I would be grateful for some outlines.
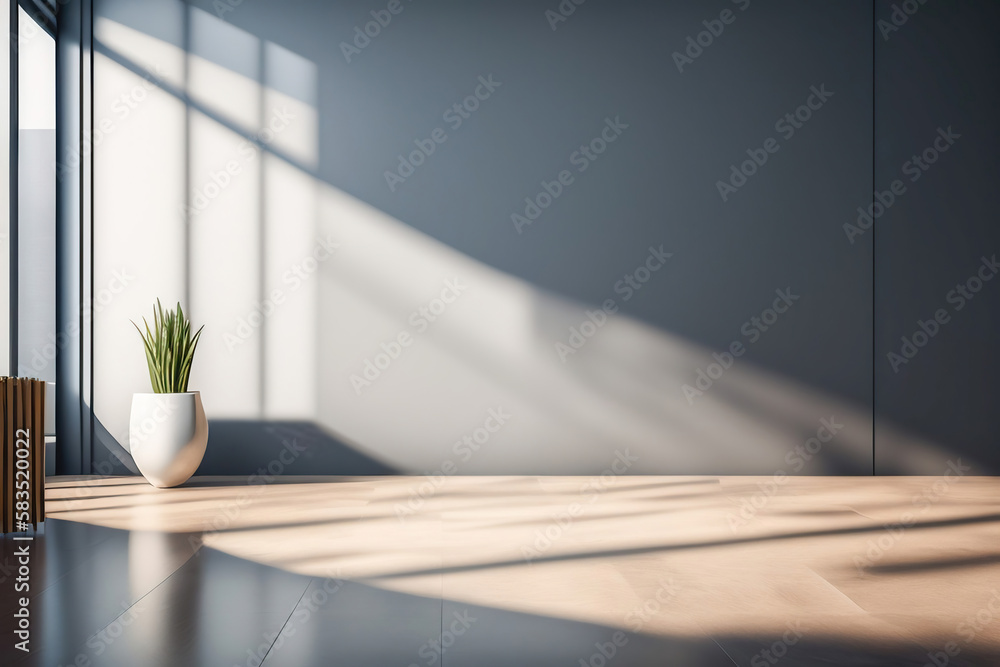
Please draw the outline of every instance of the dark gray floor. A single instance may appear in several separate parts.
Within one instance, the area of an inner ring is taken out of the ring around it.
[[[929,657],[919,648],[890,655],[809,639],[788,647],[788,652],[774,662],[752,662],[755,656],[781,638],[719,637],[696,641],[623,634],[615,648],[613,628],[390,592],[356,582],[305,577],[237,558],[208,548],[192,549],[189,535],[123,531],[51,518],[31,545],[31,654],[15,651],[10,628],[17,602],[15,549],[24,544],[4,536],[0,604],[3,665],[134,667],[270,667],[321,666],[438,667],[547,666],[670,665],[701,667],[771,664],[794,666],[833,665],[924,665]],[[963,655],[961,661],[953,658],[949,665],[992,665],[996,657]]]

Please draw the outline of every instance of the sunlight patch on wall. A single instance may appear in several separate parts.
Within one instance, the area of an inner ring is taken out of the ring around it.
[[[183,298],[185,283],[184,269],[185,231],[178,205],[185,200],[185,152],[180,129],[184,127],[185,105],[147,79],[123,67],[99,52],[94,55],[94,118],[99,134],[94,135],[94,344],[94,407],[96,415],[126,448],[131,393],[151,391],[141,341],[129,320],[151,319],[151,305],[158,296],[168,305]],[[174,48],[151,39],[146,61],[154,70],[159,63],[163,72],[173,68],[181,58]],[[149,60],[157,53],[163,60]],[[133,45],[136,35],[128,34]]]

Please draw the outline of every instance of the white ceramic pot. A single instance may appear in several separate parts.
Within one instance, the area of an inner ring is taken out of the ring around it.
[[[187,481],[199,466],[205,453],[208,437],[208,424],[199,392],[169,394],[139,393],[133,395],[130,424],[130,452],[139,470],[149,483],[157,487],[164,488],[177,486]]]

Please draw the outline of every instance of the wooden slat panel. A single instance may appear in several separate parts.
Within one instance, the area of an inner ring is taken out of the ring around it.
[[[0,533],[16,532],[17,514],[17,432],[22,429],[28,430],[27,460],[29,468],[28,521],[36,528],[44,519],[45,449],[45,383],[36,379],[24,379],[0,377]]]
[[[35,467],[34,452],[34,414],[35,410],[34,391],[35,381],[32,379],[24,380],[24,393],[26,401],[24,415],[24,423],[29,432],[29,436],[27,444],[28,450],[28,487],[29,521],[33,526],[36,522],[35,515],[35,509],[33,500],[34,488],[34,471]]]
[[[40,380],[35,382],[35,407],[33,433],[35,450],[33,474],[34,479],[32,484],[34,500],[33,504],[36,515],[36,522],[44,521],[45,446],[45,431],[44,426],[45,404],[45,382]]]
[[[8,533],[12,532],[14,515],[13,494],[13,448],[17,423],[16,380],[12,378],[7,380],[7,405],[6,436],[3,453],[5,474],[3,492],[5,507],[3,518],[3,530]]]
[[[24,429],[25,425],[25,403],[24,380],[19,378],[15,380],[15,388],[16,416],[14,440],[11,447],[12,457],[12,472],[10,489],[13,514],[11,532],[17,532],[18,515],[16,494],[17,470],[17,441],[19,437],[18,431]]]
[[[33,526],[37,526],[38,522],[36,496],[37,490],[36,486],[37,478],[37,431],[36,427],[37,423],[37,380],[32,379],[27,382],[26,393],[30,399],[30,408],[26,416],[30,431],[30,438],[28,443],[29,455],[29,492],[30,520]]]
[[[0,378],[0,533],[17,532],[17,449],[18,431],[25,429],[29,432],[27,456],[29,470],[28,521],[35,527],[44,520],[45,444],[45,383],[36,379]]]
[[[27,447],[28,475],[28,521],[34,525],[34,508],[31,500],[34,464],[32,446],[33,439],[34,387],[34,381],[26,379],[22,381],[22,390],[24,399],[22,423],[24,428],[28,429]],[[15,485],[15,493],[17,488]]]
[[[7,517],[8,507],[6,490],[8,473],[6,459],[7,444],[9,439],[9,431],[12,425],[8,396],[9,382],[7,378],[1,378],[0,383],[0,409],[2,409],[2,422],[0,422],[0,532],[7,533]]]
[[[21,441],[27,446],[28,478],[28,509],[27,514],[29,523],[35,524],[34,505],[32,501],[33,487],[32,489],[34,464],[32,447],[33,437],[33,421],[34,403],[33,380],[26,379],[22,381],[22,428],[28,429],[28,438]],[[19,457],[15,451],[16,458],[21,458]],[[17,490],[17,485],[15,485],[15,493]]]

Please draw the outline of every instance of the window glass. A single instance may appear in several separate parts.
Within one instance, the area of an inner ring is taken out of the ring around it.
[[[55,198],[56,192],[55,161],[55,40],[23,11],[19,9],[18,64],[18,281],[17,287],[18,375],[54,381],[57,337],[55,331]]]

